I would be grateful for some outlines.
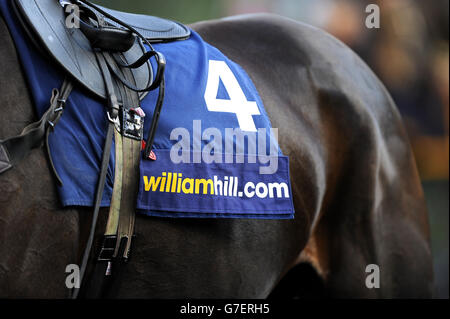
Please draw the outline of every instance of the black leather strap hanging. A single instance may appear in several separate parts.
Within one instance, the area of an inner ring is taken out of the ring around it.
[[[4,140],[0,140],[0,174],[10,169],[23,159],[32,149],[39,147],[59,120],[63,112],[67,98],[69,97],[73,87],[72,83],[66,79],[63,84],[60,90],[54,89],[52,93],[52,97],[50,101],[50,106],[39,121],[33,123],[24,128],[21,134]],[[60,180],[52,164],[53,171],[60,182]]]
[[[94,208],[88,240],[82,259],[80,270],[80,282],[82,286],[85,274],[87,265],[91,254],[99,212],[103,195],[109,163],[113,139],[115,126],[119,124],[119,106],[117,100],[116,94],[114,91],[113,81],[105,60],[101,52],[96,52],[97,61],[102,72],[107,90],[108,104],[108,108],[107,115],[108,119],[107,132],[104,145],[100,170],[100,174],[97,186],[95,197]],[[72,296],[73,300],[77,298],[79,293],[79,289],[74,289]]]

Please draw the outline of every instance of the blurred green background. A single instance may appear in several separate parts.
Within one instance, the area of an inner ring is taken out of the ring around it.
[[[116,9],[136,13],[143,13],[175,20],[185,23],[192,23],[197,21],[222,17],[226,11],[227,3],[229,1],[193,0],[165,0],[161,1],[149,0],[96,0],[95,3]]]
[[[187,23],[239,14],[259,12],[269,12],[282,15],[323,28],[337,37],[355,50],[372,68],[385,84],[399,107],[409,134],[423,183],[430,215],[435,274],[435,298],[448,298],[449,248],[448,216],[449,212],[448,186],[449,166],[449,63],[448,42],[449,0],[422,1],[418,0],[218,0],[98,0],[93,2],[113,8],[138,13],[144,13],[172,19]],[[381,29],[367,29],[364,24],[366,16],[365,6],[372,3],[379,4],[381,11]]]

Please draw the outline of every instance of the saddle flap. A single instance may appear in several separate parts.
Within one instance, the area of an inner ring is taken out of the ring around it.
[[[38,43],[51,58],[57,61],[60,66],[80,84],[100,98],[106,99],[107,95],[103,77],[90,43],[79,28],[66,28],[66,17],[63,8],[58,1],[52,0],[15,0],[16,9],[18,9],[23,26],[33,38],[37,37]],[[154,80],[150,63],[146,63],[140,67],[132,70],[136,86],[141,87],[146,87]],[[123,53],[123,59],[128,63],[134,62],[142,56],[147,50],[140,41],[137,40],[131,49]],[[140,93],[140,99],[144,98],[147,92]],[[121,97],[118,95],[119,103],[122,104]]]
[[[128,24],[133,27],[145,37],[150,43],[173,41],[186,39],[190,37],[191,33],[190,29],[186,26],[178,22],[152,16],[122,12],[98,6],[100,8],[106,12],[122,21],[124,21]],[[120,25],[109,19],[105,19],[108,23],[117,27],[121,27]]]

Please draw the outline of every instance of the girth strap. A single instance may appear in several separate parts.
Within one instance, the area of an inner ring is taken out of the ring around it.
[[[89,259],[91,254],[99,212],[100,207],[106,180],[107,173],[114,134],[114,132],[116,125],[120,125],[119,120],[119,106],[117,100],[116,94],[114,91],[113,81],[103,54],[96,50],[96,58],[103,76],[107,93],[108,101],[108,108],[107,112],[108,120],[108,127],[102,156],[102,160],[100,170],[100,174],[95,195],[94,210],[92,218],[90,231],[87,244],[83,255],[80,270],[80,281],[83,285],[83,281]],[[79,293],[79,289],[74,289],[72,296],[73,299],[77,298]]]
[[[117,237],[117,241],[113,258],[123,258],[127,260],[129,256],[134,229],[135,215],[135,207],[139,176],[139,166],[141,142],[127,138],[123,138],[123,166],[122,189],[121,212],[118,224]]]
[[[133,107],[139,106],[139,98],[138,94],[124,87],[119,86],[119,90],[125,105],[120,112],[124,113],[121,132],[116,128],[114,133],[115,147],[115,171],[114,184],[107,224],[98,256],[94,264],[91,279],[85,286],[85,290],[84,297],[93,298],[105,297],[108,288],[123,268],[122,266],[127,262],[129,257],[134,230],[135,214],[135,203],[138,185],[139,171],[139,167],[142,139],[142,135],[134,138],[126,137],[124,133],[127,116]],[[132,74],[128,69],[120,70],[129,81],[134,81]]]

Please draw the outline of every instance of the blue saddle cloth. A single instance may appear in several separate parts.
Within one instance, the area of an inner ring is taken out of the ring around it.
[[[271,125],[258,93],[251,80],[244,70],[214,47],[205,42],[195,31],[188,40],[153,45],[155,49],[165,55],[167,61],[166,76],[166,96],[154,144],[157,161],[142,160],[140,185],[137,203],[138,212],[152,216],[179,217],[284,218],[293,218],[292,194],[289,181],[288,160],[281,152],[271,131]],[[94,98],[78,87],[70,95],[64,113],[49,140],[52,157],[63,184],[57,189],[63,206],[93,206],[107,124],[104,101]],[[9,1],[0,0],[0,10],[13,37],[38,116],[42,115],[48,107],[52,89],[61,87],[65,74],[36,50],[16,20]],[[203,134],[207,128],[215,128],[217,133],[221,135],[220,148],[208,151],[210,155],[219,154],[224,162],[226,157],[231,163],[205,163],[197,153],[211,146],[211,140],[205,139],[195,143],[194,138],[199,131]],[[185,150],[190,161],[177,164],[172,161],[172,156],[182,154],[182,149],[175,153],[173,147],[180,144],[180,135],[171,138],[174,128],[183,128],[188,133],[190,142]],[[246,147],[233,135],[229,136],[225,132],[230,129],[256,130],[256,148]],[[261,147],[276,163],[277,170],[271,174],[260,174],[261,166],[257,159],[255,164],[249,158],[258,159],[262,157],[254,152]],[[109,206],[113,187],[115,158],[112,150],[106,184],[101,206]],[[158,93],[156,89],[142,101],[141,107],[147,115],[144,130],[148,131]],[[226,109],[226,101],[237,99],[248,109],[246,114],[238,108],[231,112]],[[236,148],[241,150],[241,154],[226,154],[230,149],[225,146],[227,141]],[[261,134],[265,135],[266,144],[262,145],[258,138]],[[237,163],[240,155],[244,157],[245,163]]]

